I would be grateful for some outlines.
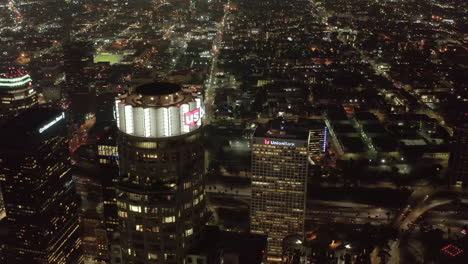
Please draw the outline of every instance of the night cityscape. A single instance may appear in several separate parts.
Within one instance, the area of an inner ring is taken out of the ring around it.
[[[468,264],[468,0],[0,0],[0,264],[436,264]]]

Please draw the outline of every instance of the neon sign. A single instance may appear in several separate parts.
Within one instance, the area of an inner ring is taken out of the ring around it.
[[[283,146],[295,147],[296,145],[296,143],[283,141],[276,141],[272,140],[264,139],[264,144],[266,145]]]
[[[42,133],[49,128],[61,120],[65,118],[65,114],[63,111],[62,114],[58,116],[53,120],[48,123],[39,129],[39,133]]]
[[[322,148],[322,152],[324,153],[326,152],[327,144],[327,133],[328,131],[326,126],[325,125],[324,132],[324,140]]]
[[[201,108],[195,108],[197,109],[184,113],[184,124],[188,126],[195,126],[200,119],[202,118],[204,113],[203,112]]]

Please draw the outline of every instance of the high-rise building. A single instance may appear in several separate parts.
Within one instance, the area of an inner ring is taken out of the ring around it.
[[[463,187],[468,187],[468,123],[464,124],[455,128],[451,146],[451,152],[449,162],[449,170],[448,177],[451,185],[463,185]]]
[[[297,125],[305,129],[308,129],[309,133],[308,148],[310,158],[314,162],[318,162],[324,154],[326,152],[327,146],[328,129],[323,119],[299,119]]]
[[[187,91],[182,90],[180,86],[168,83],[151,83],[137,87],[134,92],[127,94],[116,101],[116,117],[119,130],[118,144],[119,156],[119,177],[117,183],[117,199],[121,245],[123,262],[128,264],[139,263],[182,263],[186,253],[197,238],[206,220],[204,177],[203,171],[204,153],[200,140],[202,121],[204,110],[202,98]]]
[[[93,44],[90,42],[66,42],[63,47],[64,51],[64,64],[65,76],[68,88],[67,91],[70,94],[88,94],[91,88],[90,85],[92,78],[93,80],[92,70],[92,66],[94,61],[93,48]]]
[[[88,115],[96,112],[96,92],[94,80],[94,72],[93,64],[94,60],[93,49],[93,43],[89,42],[66,42],[63,47],[64,51],[64,67],[66,83],[67,87],[64,94],[71,102],[69,110],[69,119],[74,126],[79,126],[86,121]]]
[[[303,129],[288,129],[287,125],[281,120],[275,120],[269,128],[258,127],[254,134],[252,148],[252,187],[251,210],[251,232],[268,236],[267,261],[271,263],[281,262],[283,251],[283,242],[284,238],[294,235],[303,236],[304,230],[306,192],[309,161],[308,160],[308,131]]]
[[[78,216],[78,210],[79,204],[72,177],[66,132],[65,116],[63,112],[57,110],[45,108],[37,108],[28,110],[10,121],[1,128],[0,147],[0,179],[5,203],[9,233],[7,244],[8,251],[6,263],[13,264],[35,263],[46,264],[70,264],[79,263],[81,259]]]
[[[33,87],[32,80],[28,72],[22,69],[10,69],[0,74],[0,120],[5,120],[13,117],[25,110],[34,106],[38,103],[36,90]]]

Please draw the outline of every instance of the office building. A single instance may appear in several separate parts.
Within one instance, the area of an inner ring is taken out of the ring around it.
[[[32,80],[28,72],[22,69],[16,69],[12,68],[4,72],[0,73],[0,119],[6,120],[15,116],[25,110],[34,106],[38,103],[36,90],[33,87]]]
[[[67,87],[63,94],[65,98],[68,98],[71,103],[68,113],[70,122],[77,127],[78,127],[87,120],[87,117],[94,115],[96,111],[96,94],[94,78],[95,78],[95,72],[93,66],[93,62],[94,58],[93,53],[93,44],[90,42],[66,42],[63,47],[64,51],[64,66],[66,85]]]
[[[308,150],[311,160],[315,163],[319,162],[325,153],[327,149],[327,145],[328,129],[326,125],[324,120],[320,119],[298,119],[297,126],[309,130]]]
[[[67,92],[71,94],[82,93],[87,95],[90,91],[90,83],[93,77],[91,73],[94,58],[93,53],[93,44],[90,42],[68,42],[64,44],[64,64],[65,76],[68,88]]]
[[[251,233],[268,235],[267,259],[268,263],[282,262],[283,246],[283,239],[292,235],[303,236],[304,229],[305,207],[308,168],[309,164],[308,157],[308,131],[303,129],[289,129],[286,123],[281,119],[275,119],[268,128],[258,127],[254,133],[252,149],[252,176],[251,219]]]
[[[455,128],[454,135],[452,141],[451,148],[451,152],[449,162],[449,172],[448,177],[451,185],[454,185],[466,187],[468,186],[468,124],[467,123]]]
[[[132,92],[121,97],[116,103],[116,118],[119,129],[118,143],[119,157],[119,177],[117,181],[117,201],[120,226],[119,227],[123,262],[128,264],[145,263],[181,264],[188,250],[196,240],[205,222],[206,211],[203,168],[204,152],[200,141],[202,121],[204,110],[202,98],[187,91],[182,90],[180,86],[168,83],[150,83],[138,87]]]
[[[85,263],[95,263],[99,261],[108,261],[110,258],[109,244],[106,227],[105,214],[104,188],[102,181],[108,176],[106,172],[98,167],[92,166],[85,168],[79,166],[74,169],[73,176],[76,187],[76,192],[81,197],[79,214],[80,222],[80,230],[82,245],[83,256]]]
[[[112,125],[106,125],[109,123],[101,123],[98,125],[104,125],[104,127],[101,131],[97,136],[96,148],[97,158],[98,162],[103,165],[112,167],[117,166],[118,156],[117,141],[116,143],[117,133],[117,127],[115,126],[115,122],[112,122]]]
[[[80,263],[80,245],[78,215],[78,209],[79,203],[71,173],[65,117],[64,113],[58,110],[43,108],[29,109],[10,121],[2,127],[0,141],[0,179],[5,203],[9,233],[7,244],[8,249],[6,263],[13,264],[37,263],[44,264],[69,264]]]

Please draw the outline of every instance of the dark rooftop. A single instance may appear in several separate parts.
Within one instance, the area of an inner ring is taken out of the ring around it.
[[[35,148],[36,144],[39,144],[57,132],[58,128],[62,129],[65,124],[64,120],[65,116],[64,112],[57,109],[41,107],[27,110],[15,118],[5,123],[0,129],[0,145],[7,147],[8,146],[15,148],[26,148],[31,149]]]
[[[60,115],[63,112],[57,109],[49,108],[35,108],[26,111],[21,114],[17,117],[11,120],[5,124],[2,128],[2,130],[15,130],[19,132],[19,133],[23,133],[32,132],[39,129],[43,125],[48,122]]]
[[[377,149],[377,151],[382,152],[390,152],[397,151],[398,147],[398,141],[393,138],[394,137],[386,136],[380,136],[376,137],[373,137],[372,140],[373,144]]]
[[[309,135],[309,130],[305,127],[299,126],[295,123],[286,121],[279,117],[279,118],[272,120],[264,127],[257,127],[254,133],[254,137],[260,137],[279,138],[297,140],[307,140]]]
[[[360,153],[365,152],[365,146],[363,142],[360,137],[356,137],[340,136],[339,139],[345,149],[344,151],[348,153]]]
[[[327,118],[330,120],[339,121],[348,120],[348,118],[345,113],[339,112],[329,112],[331,111],[327,112]]]
[[[323,128],[325,125],[325,123],[323,119],[311,119],[299,118],[298,123],[297,121],[298,126],[301,126],[305,128],[312,129]]]
[[[332,125],[335,132],[335,133],[340,134],[356,134],[359,132],[350,124],[345,124],[333,123],[333,125]]]
[[[376,134],[386,134],[386,129],[380,124],[364,124],[363,126],[363,130],[367,133]]]
[[[181,86],[177,84],[171,83],[155,82],[153,83],[143,84],[143,85],[136,87],[136,92],[145,95],[163,95],[172,94],[180,91],[181,90]]]
[[[331,105],[327,107],[327,118],[330,120],[338,120],[336,121],[344,120],[348,120],[348,116],[347,118],[346,112],[341,105]]]
[[[357,120],[366,121],[379,121],[377,117],[372,113],[368,112],[359,112],[355,114],[355,116]]]

